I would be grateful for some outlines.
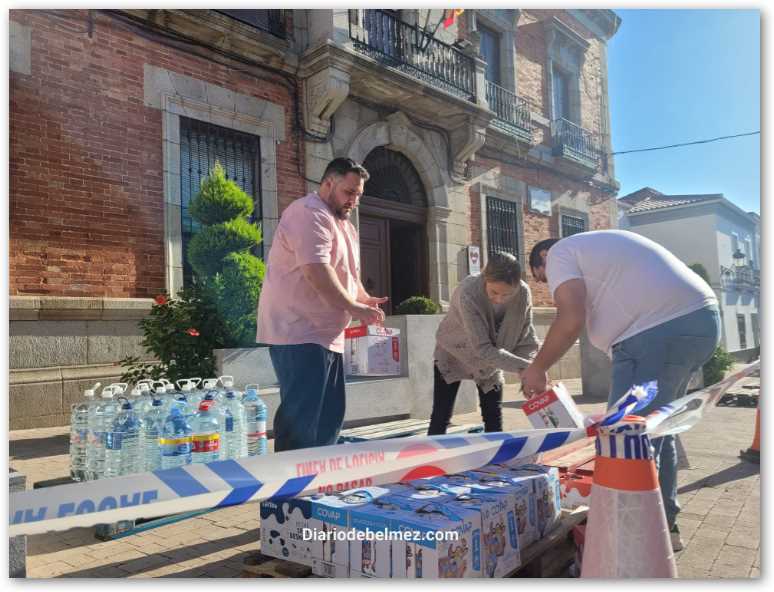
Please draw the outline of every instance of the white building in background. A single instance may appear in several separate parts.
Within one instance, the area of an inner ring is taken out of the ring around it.
[[[760,217],[752,212],[745,212],[728,200],[721,194],[697,195],[666,195],[647,187],[619,199],[619,226],[647,237],[664,246],[689,265],[699,263],[706,269],[712,287],[721,305],[722,329],[722,344],[726,350],[744,358],[760,345]]]

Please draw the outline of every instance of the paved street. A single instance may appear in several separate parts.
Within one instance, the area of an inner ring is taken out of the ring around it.
[[[681,470],[679,478],[679,497],[683,510],[678,519],[686,546],[676,557],[681,578],[747,578],[760,576],[760,468],[737,459],[738,451],[751,445],[754,430],[755,408],[717,407],[695,428],[681,437],[690,467]],[[80,577],[239,577],[246,554],[258,549],[258,520],[256,504],[216,511],[112,541],[102,542],[94,538],[93,528],[85,528],[28,537],[27,573],[29,578]],[[68,428],[63,427],[10,432],[10,466],[27,475],[27,488],[37,481],[63,476],[67,473]],[[529,424],[520,409],[521,401],[513,387],[507,387],[505,408],[505,424],[508,429],[527,428]],[[576,396],[579,407],[586,413],[601,411],[605,405]],[[475,413],[455,416],[455,423],[479,422],[480,418]],[[733,390],[750,394],[758,390],[742,389],[742,384],[759,385],[759,378],[749,378]],[[580,381],[564,381],[572,393],[579,393]]]

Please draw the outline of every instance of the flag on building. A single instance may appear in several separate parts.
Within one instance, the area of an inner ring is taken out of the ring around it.
[[[464,9],[450,9],[446,11],[445,19],[443,23],[444,28],[447,28],[454,24],[456,20],[464,11]]]

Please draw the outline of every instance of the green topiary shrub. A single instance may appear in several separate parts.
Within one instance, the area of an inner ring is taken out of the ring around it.
[[[441,310],[439,305],[429,298],[422,296],[414,296],[405,300],[398,305],[395,310],[395,314],[400,315],[420,315],[437,314]]]
[[[708,386],[712,385],[722,380],[725,376],[726,371],[730,369],[734,363],[734,359],[722,346],[718,346],[709,361],[703,367],[704,384]]]
[[[120,363],[130,368],[121,379],[133,382],[143,378],[167,377],[170,381],[194,376],[209,377],[215,373],[214,349],[254,345],[256,332],[256,308],[265,271],[264,262],[250,252],[262,241],[261,229],[247,219],[253,212],[252,200],[233,181],[227,180],[220,164],[216,163],[209,176],[202,181],[201,189],[189,205],[191,214],[202,226],[189,243],[188,254],[194,273],[194,280],[191,286],[179,292],[176,298],[159,295],[149,316],[140,322],[144,336],[143,345],[159,362],[144,362],[135,357],[124,358]]]

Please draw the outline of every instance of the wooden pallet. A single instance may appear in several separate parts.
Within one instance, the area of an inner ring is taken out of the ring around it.
[[[526,577],[533,578],[545,578],[566,577],[568,568],[575,557],[576,548],[572,536],[573,528],[586,520],[588,508],[581,507],[574,510],[563,510],[559,522],[551,532],[522,551],[521,556],[522,565],[516,570],[505,577],[510,578]],[[286,560],[266,556],[257,551],[245,558],[241,575],[245,578],[301,578],[320,577],[313,575],[310,567]]]

